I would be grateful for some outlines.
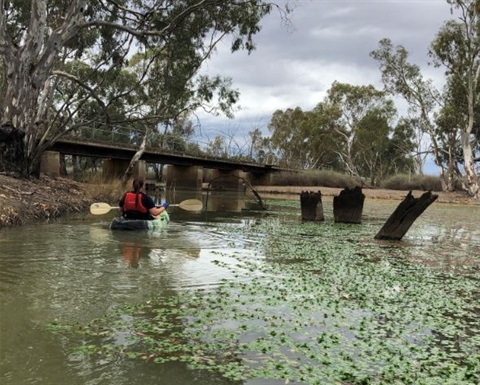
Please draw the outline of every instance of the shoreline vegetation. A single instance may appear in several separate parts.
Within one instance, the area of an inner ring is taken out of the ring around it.
[[[0,174],[0,228],[14,227],[34,222],[42,221],[77,213],[88,212],[89,206],[96,201],[104,201],[110,203],[116,202],[123,192],[120,182],[116,184],[103,184],[95,181],[87,182],[79,182],[68,178],[43,176],[39,179],[28,180],[15,178]],[[307,186],[294,186],[276,185],[274,186],[252,186],[261,195],[279,195],[293,197],[304,191],[321,192],[322,196],[336,196],[344,187],[324,187],[319,185]],[[409,191],[404,190],[395,190],[363,187],[362,191],[367,199],[403,200]],[[437,203],[465,204],[480,205],[480,201],[471,198],[464,192],[435,192],[439,197]],[[420,196],[425,191],[413,190],[412,194],[416,197]]]
[[[300,195],[302,191],[313,192],[321,192],[322,196],[337,196],[344,188],[339,188],[316,186],[253,186],[259,194],[282,195]],[[363,187],[362,191],[366,199],[396,200],[400,201],[404,199],[410,190],[396,190],[377,188],[369,188]],[[464,192],[446,192],[432,191],[432,193],[439,196],[437,200],[438,203],[460,204],[480,205],[480,201],[474,199],[470,197]],[[413,195],[417,197],[421,196],[426,190],[411,190]]]

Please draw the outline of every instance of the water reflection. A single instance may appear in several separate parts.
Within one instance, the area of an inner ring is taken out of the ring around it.
[[[248,193],[242,189],[243,190],[214,190],[202,192],[189,190],[178,190],[166,192],[165,197],[157,197],[158,202],[165,200],[171,203],[180,203],[181,201],[194,198],[203,201],[203,212],[219,213],[223,212],[233,212],[238,213],[245,209],[252,210],[261,210],[263,209],[257,197],[255,197],[252,193]],[[172,207],[175,213],[182,210]]]
[[[124,262],[129,266],[133,268],[138,268],[141,256],[142,249],[144,253],[144,257],[148,255],[148,251],[146,248],[142,248],[142,242],[138,240],[134,241],[120,243],[120,246]]]

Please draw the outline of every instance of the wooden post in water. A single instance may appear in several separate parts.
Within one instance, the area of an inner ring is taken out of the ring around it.
[[[324,221],[323,206],[321,196],[321,192],[319,191],[316,193],[312,192],[302,191],[300,196],[302,220],[309,221]]]
[[[365,196],[362,191],[361,187],[357,186],[351,189],[347,188],[343,189],[338,196],[335,196],[333,200],[333,205],[334,221],[337,223],[351,223],[360,224],[362,215]]]
[[[414,222],[425,210],[429,206],[439,197],[430,192],[426,192],[419,198],[414,198],[411,191],[410,191],[403,201],[399,205],[395,211],[391,215],[384,225],[374,238],[382,240],[399,240],[403,237]]]

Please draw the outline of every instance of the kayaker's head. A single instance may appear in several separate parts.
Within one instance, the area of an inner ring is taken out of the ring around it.
[[[139,193],[143,187],[144,185],[144,180],[139,178],[135,178],[133,181],[133,189],[135,193]]]

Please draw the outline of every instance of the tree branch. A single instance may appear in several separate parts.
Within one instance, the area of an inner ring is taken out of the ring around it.
[[[52,70],[52,75],[59,76],[66,78],[74,82],[79,85],[83,88],[87,90],[94,99],[98,102],[101,107],[101,108],[105,110],[105,106],[102,100],[96,95],[95,90],[80,80],[80,79],[73,75],[63,71],[58,70],[54,70],[53,72]]]
[[[190,15],[207,3],[209,0],[200,0],[198,3],[188,7],[172,19],[169,24],[160,30],[150,29],[135,29],[128,26],[116,23],[108,22],[104,20],[97,19],[89,22],[85,22],[81,24],[81,28],[87,28],[92,26],[113,28],[130,34],[137,37],[152,36],[162,37],[167,35],[177,28],[181,21],[185,20]],[[140,14],[129,9],[124,8],[124,11],[134,14],[140,15]],[[111,2],[117,5],[117,4],[111,1]]]

